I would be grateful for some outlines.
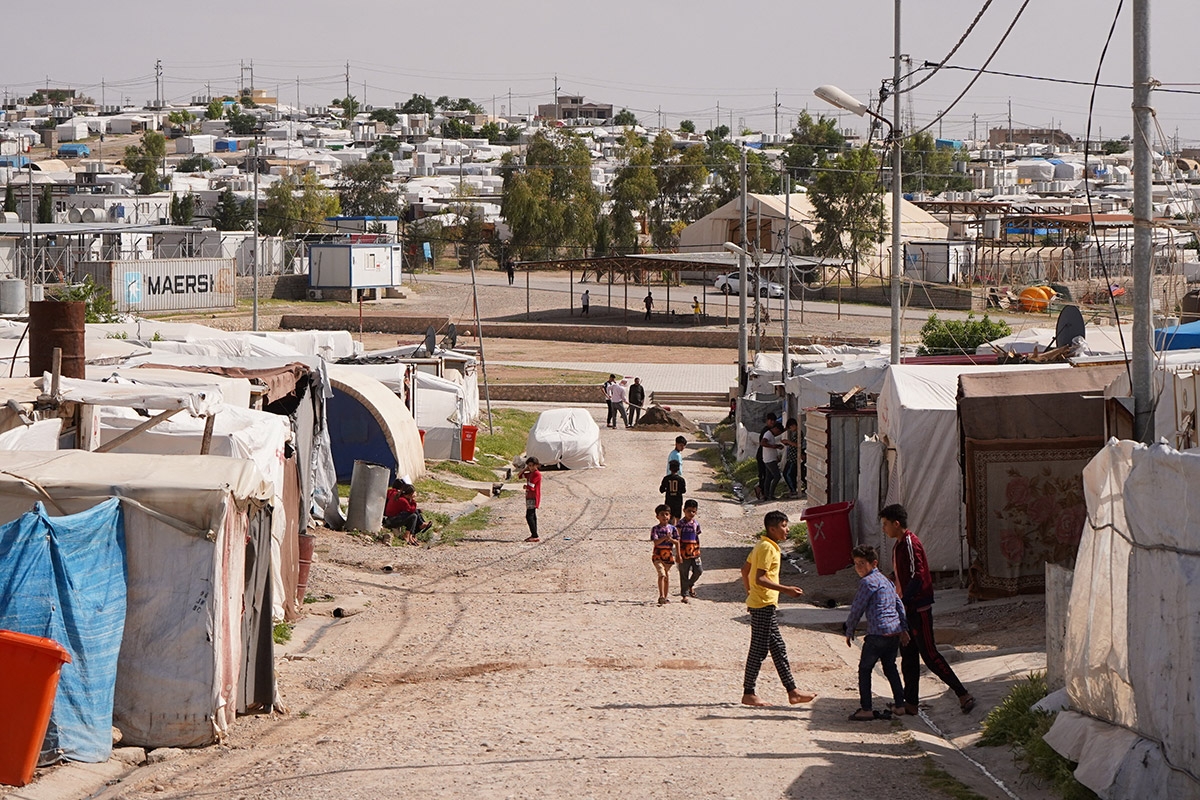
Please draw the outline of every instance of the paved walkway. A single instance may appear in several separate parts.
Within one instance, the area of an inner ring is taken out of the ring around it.
[[[709,392],[725,392],[737,383],[737,365],[648,364],[608,362],[596,363],[518,361],[488,361],[499,365],[543,368],[616,374],[630,378],[639,377],[648,391],[700,393]]]

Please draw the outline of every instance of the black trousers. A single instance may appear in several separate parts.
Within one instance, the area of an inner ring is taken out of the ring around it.
[[[872,711],[872,674],[875,663],[880,663],[892,692],[892,700],[895,705],[901,705],[904,701],[903,685],[896,664],[896,660],[899,644],[899,636],[866,635],[863,642],[858,669],[858,684],[860,696],[860,708]]]
[[[919,700],[920,661],[923,660],[930,671],[940,679],[960,698],[968,693],[946,660],[936,648],[932,620],[932,612],[929,608],[919,611],[908,611],[906,615],[908,621],[910,636],[909,644],[901,648],[901,670],[903,677],[905,703],[917,704]]]
[[[526,520],[532,537],[538,537],[537,508],[527,508],[526,515]]]

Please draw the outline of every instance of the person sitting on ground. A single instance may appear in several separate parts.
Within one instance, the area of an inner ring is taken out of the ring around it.
[[[906,617],[903,605],[891,581],[878,570],[878,554],[873,546],[861,545],[852,550],[854,569],[861,579],[844,627],[847,646],[851,647],[858,621],[866,613],[867,629],[863,642],[858,669],[859,707],[848,719],[856,721],[867,721],[905,714],[904,689],[896,663],[899,648],[909,642]],[[890,710],[880,711],[873,709],[871,685],[873,668],[879,662],[892,692],[892,704]]]
[[[395,479],[387,493],[383,523],[385,527],[394,530],[403,530],[404,541],[410,545],[419,545],[420,541],[416,537],[416,533],[427,531],[433,523],[425,520],[418,508],[415,499],[415,487],[400,479]]]

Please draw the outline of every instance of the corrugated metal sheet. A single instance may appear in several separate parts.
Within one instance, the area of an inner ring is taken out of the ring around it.
[[[859,445],[864,438],[877,432],[878,420],[874,410],[846,411],[823,408],[806,411],[806,431],[805,454],[807,469],[807,495],[810,505],[820,505],[856,499],[858,490]]]
[[[115,305],[120,312],[233,309],[236,304],[236,275],[234,259],[214,258],[187,258],[183,259],[155,259],[124,261],[96,261],[79,263],[77,272],[91,275],[97,284],[109,289]]]

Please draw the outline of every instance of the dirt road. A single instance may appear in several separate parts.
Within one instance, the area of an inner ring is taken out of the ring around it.
[[[920,777],[925,762],[899,723],[846,721],[856,705],[855,676],[838,636],[789,628],[784,633],[800,687],[820,693],[813,704],[790,708],[768,660],[759,682],[760,694],[781,706],[756,710],[738,704],[749,632],[739,569],[765,508],[748,513],[712,492],[711,472],[689,451],[684,471],[701,508],[705,570],[692,603],[658,606],[647,536],[672,433],[604,431],[607,469],[545,473],[541,545],[526,544],[523,502],[515,496],[496,501],[492,526],[455,547],[391,549],[332,532],[321,535],[310,593],[336,595],[336,604],[363,610],[345,619],[316,618],[296,629],[312,628],[310,639],[291,648],[297,657],[279,660],[279,684],[289,714],[238,719],[227,743],[146,767],[98,795],[102,798],[372,798],[380,797],[479,798],[843,798],[849,796],[929,797]],[[782,507],[798,518],[799,503]]]

